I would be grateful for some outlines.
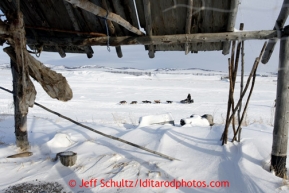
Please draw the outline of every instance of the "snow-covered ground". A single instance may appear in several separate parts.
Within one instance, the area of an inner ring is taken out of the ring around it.
[[[200,70],[181,71],[175,70],[171,73],[163,73],[169,70],[150,71],[152,76],[136,76],[125,74],[106,72],[110,70],[126,70],[119,69],[85,68],[75,69],[58,68],[57,71],[63,74],[67,79],[73,91],[73,100],[66,102],[61,102],[50,98],[36,81],[33,81],[36,87],[37,95],[36,102],[103,133],[120,138],[175,158],[179,160],[170,161],[153,154],[105,137],[69,122],[36,106],[30,109],[28,116],[28,127],[32,156],[23,158],[5,158],[10,155],[19,153],[19,149],[15,145],[12,95],[0,89],[0,189],[4,192],[8,187],[26,182],[34,184],[53,182],[61,184],[66,192],[245,192],[287,192],[289,189],[286,181],[279,178],[268,172],[272,142],[272,137],[274,110],[274,101],[276,94],[276,76],[263,77],[259,76],[256,80],[255,90],[252,96],[243,128],[242,139],[240,143],[230,143],[222,147],[220,139],[224,126],[228,96],[228,82],[220,79],[226,73],[216,72],[207,72]],[[168,114],[173,117],[176,125],[146,125],[142,127],[138,127],[140,116]],[[180,126],[180,120],[194,115],[210,114],[214,116],[215,126],[198,126],[190,125]],[[77,160],[75,165],[71,167],[64,167],[60,161],[52,161],[58,152],[72,151],[77,153]],[[3,67],[0,71],[0,86],[12,90],[12,81],[10,69]],[[179,102],[187,97],[189,92],[195,102],[191,104],[183,104]],[[236,94],[234,98],[238,98],[239,79],[237,79]],[[152,101],[152,104],[143,104],[144,100]],[[161,104],[155,104],[153,100],[160,100]],[[124,100],[128,103],[123,105],[118,103]],[[130,104],[131,101],[137,101],[137,104]],[[141,71],[134,69],[127,69],[131,71]],[[165,103],[168,99],[172,104]],[[232,137],[232,132],[230,127],[230,137]]]

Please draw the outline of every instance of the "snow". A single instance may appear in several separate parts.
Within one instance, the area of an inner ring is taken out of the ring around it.
[[[141,117],[140,118],[138,128],[148,126],[155,124],[159,124],[163,125],[164,124],[170,124],[174,125],[174,120],[171,113],[164,113],[166,114],[149,115]]]
[[[222,146],[220,140],[224,127],[229,83],[221,80],[222,75],[212,72],[211,75],[198,69],[196,75],[193,69],[185,75],[182,71],[174,70],[172,74],[160,73],[152,70],[152,76],[135,76],[126,74],[105,72],[106,70],[91,67],[78,69],[55,68],[66,77],[74,93],[73,100],[66,102],[61,102],[50,98],[43,90],[37,82],[33,81],[36,87],[37,95],[36,102],[79,122],[106,134],[120,138],[172,157],[179,160],[171,161],[129,145],[110,139],[74,124],[44,110],[37,106],[30,108],[27,121],[29,139],[33,155],[25,158],[5,159],[8,155],[19,153],[19,149],[15,146],[12,94],[0,90],[0,174],[0,190],[4,191],[10,186],[23,183],[54,182],[61,184],[66,192],[289,192],[288,181],[278,178],[268,171],[272,144],[272,137],[274,110],[274,102],[276,94],[276,76],[260,77],[256,78],[255,90],[252,96],[243,128],[241,143],[235,142]],[[148,116],[156,117],[169,112],[175,122],[175,126],[168,124],[164,125],[153,124],[149,121],[139,127],[139,118]],[[57,153],[71,151],[77,153],[77,159],[76,164],[70,167],[63,166],[59,161],[53,161]],[[188,117],[192,114],[196,115],[211,114],[214,118],[214,126],[203,125],[199,116],[194,116],[195,124],[189,124],[182,127],[179,123],[181,119]],[[0,68],[1,86],[12,90],[11,71],[7,68]],[[229,187],[203,187],[204,183],[207,185],[211,182],[229,182]],[[118,182],[125,186],[125,180],[132,182],[133,188],[127,187],[111,187],[113,182]],[[185,99],[189,92],[193,98],[194,104],[181,104],[180,100]],[[161,104],[142,104],[142,100],[160,100]],[[188,186],[194,185],[199,187],[179,187],[181,182],[188,182]],[[240,77],[237,81],[235,99],[238,96]],[[127,105],[118,105],[121,100],[127,100]],[[232,138],[232,128],[228,128],[230,139]],[[138,104],[129,104],[132,101],[138,101]],[[161,187],[152,187],[156,182]],[[171,99],[172,104],[165,103]]]

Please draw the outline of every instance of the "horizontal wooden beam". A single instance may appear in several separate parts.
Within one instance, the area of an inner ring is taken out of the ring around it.
[[[110,44],[111,46],[128,45],[164,45],[177,44],[207,42],[221,42],[232,41],[259,40],[272,39],[277,38],[277,30],[263,30],[261,31],[242,31],[234,32],[212,33],[184,34],[171,35],[151,36],[134,36],[112,37],[109,38]],[[74,38],[49,38],[39,37],[39,39],[43,45],[50,46],[56,46],[54,45],[63,46],[107,46],[107,37],[85,38],[78,37]],[[34,37],[27,37],[27,45],[33,45],[37,43]]]
[[[87,0],[64,0],[67,1],[69,3],[73,4],[73,5],[83,9],[89,12],[101,17],[106,18],[117,23],[125,28],[130,31],[138,35],[144,35],[141,31],[132,25],[127,21],[118,15],[117,14],[110,12],[106,12],[108,11]]]

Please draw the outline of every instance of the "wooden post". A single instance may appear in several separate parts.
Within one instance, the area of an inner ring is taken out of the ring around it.
[[[21,87],[21,77],[16,69],[17,69],[17,65],[11,58],[11,68],[13,80],[13,90],[14,110],[15,129],[16,145],[16,146],[21,148],[23,151],[29,149],[29,144],[27,130],[27,114],[23,115],[20,110],[20,102],[21,96],[18,96],[22,94]]]
[[[277,84],[276,105],[275,117],[273,135],[273,140],[271,156],[271,169],[273,169],[278,177],[286,178],[286,164],[287,152],[289,117],[289,97],[288,99],[289,91],[289,44],[288,35],[287,35],[281,39],[280,44],[279,63]]]
[[[188,34],[190,34],[191,30],[192,16],[193,4],[193,0],[188,0],[187,14],[186,23],[185,33]],[[187,43],[185,43],[185,54],[186,56],[189,52],[189,44]]]
[[[9,27],[9,31],[12,38],[13,39],[12,44],[14,48],[15,54],[15,59],[13,62],[11,58],[11,65],[13,80],[14,105],[15,121],[15,127],[16,145],[22,149],[20,150],[26,151],[29,147],[27,132],[27,120],[28,108],[33,106],[36,95],[36,91],[34,86],[32,82],[29,77],[28,62],[28,57],[24,52],[26,49],[26,42],[24,24],[23,15],[20,11],[20,5],[17,1],[18,11],[12,14],[8,19],[10,23]]]
[[[281,35],[281,30],[283,27],[286,21],[289,14],[289,0],[284,0],[282,6],[281,10],[276,21],[275,25],[273,29],[278,31],[278,37],[282,36]],[[274,48],[277,42],[277,39],[270,39],[267,46],[261,62],[264,64],[266,64],[269,60],[274,50]]]
[[[146,24],[145,30],[146,30],[148,36],[152,36],[152,28],[151,11],[151,1],[149,0],[144,0],[143,3],[145,16]],[[155,57],[155,53],[154,46],[155,45],[152,44],[148,45],[149,54],[148,52],[149,58],[153,58]]]
[[[237,13],[239,2],[238,0],[231,0],[230,11],[228,15],[228,22],[227,29],[225,29],[229,32],[233,32],[234,31],[235,23],[237,15]],[[227,41],[223,43],[223,52],[222,50],[223,55],[225,55],[229,54],[230,47],[231,43],[230,41]]]

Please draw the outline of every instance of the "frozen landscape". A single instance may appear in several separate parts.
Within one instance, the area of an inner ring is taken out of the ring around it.
[[[179,160],[171,161],[137,148],[105,137],[74,124],[42,109],[37,106],[29,109],[28,120],[28,132],[32,156],[20,158],[5,158],[21,151],[15,146],[13,107],[12,95],[0,89],[0,192],[10,192],[24,183],[37,185],[48,183],[58,183],[58,187],[63,187],[62,192],[245,192],[289,192],[288,181],[278,178],[268,171],[271,155],[273,122],[274,118],[274,102],[276,94],[276,75],[266,73],[257,77],[255,87],[243,126],[241,143],[235,142],[222,146],[220,139],[224,128],[228,97],[228,90],[229,82],[220,78],[227,76],[225,72],[206,71],[198,69],[181,70],[171,69],[148,70],[99,68],[92,66],[72,69],[50,66],[55,70],[63,74],[67,79],[73,91],[73,99],[67,102],[61,102],[50,98],[36,81],[33,81],[37,91],[36,102],[41,104],[57,112],[103,133],[117,137],[172,157]],[[145,124],[139,125],[139,120],[142,116],[168,114],[173,117],[175,125]],[[180,125],[180,120],[194,115],[213,114],[215,124],[211,127],[204,124],[192,124]],[[53,161],[57,153],[65,151],[72,151],[78,154],[76,164],[70,167],[63,166],[59,160]],[[2,65],[0,69],[0,86],[12,90],[12,77],[10,69]],[[179,102],[186,98],[189,92],[195,102],[191,104],[183,104]],[[240,80],[237,76],[236,94],[234,98],[238,98]],[[141,72],[139,76],[118,72]],[[150,104],[141,103],[146,100],[153,102]],[[127,104],[118,104],[125,99]],[[48,186],[41,191],[48,192]],[[158,105],[153,100],[161,100]],[[129,104],[135,100],[138,104]],[[232,129],[230,129],[230,138],[232,138]],[[165,101],[172,101],[171,105]]]

